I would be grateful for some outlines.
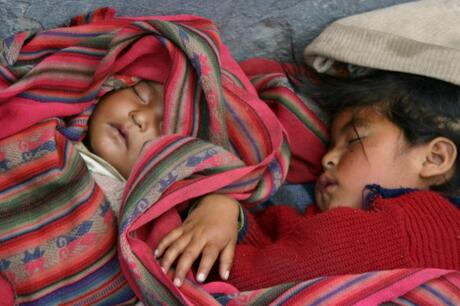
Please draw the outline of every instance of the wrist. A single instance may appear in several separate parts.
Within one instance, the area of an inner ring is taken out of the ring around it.
[[[237,243],[241,241],[242,241],[246,234],[247,233],[248,225],[247,219],[245,211],[240,203],[238,203],[239,205],[238,227],[238,230]]]

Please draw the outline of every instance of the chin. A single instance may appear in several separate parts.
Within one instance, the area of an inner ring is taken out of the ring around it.
[[[317,201],[316,204],[318,208],[321,212],[324,212],[330,209],[330,205],[327,203],[322,202],[324,203],[322,203]]]
[[[323,212],[324,211],[328,211],[339,207],[345,207],[348,205],[339,204],[332,202],[330,202],[328,203],[323,206],[324,208]]]

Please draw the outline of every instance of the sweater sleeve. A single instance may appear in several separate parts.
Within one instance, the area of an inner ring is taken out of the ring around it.
[[[312,216],[303,216],[288,207],[278,206],[270,207],[262,215],[256,216],[246,213],[247,231],[242,243],[237,246],[233,265],[229,281],[241,290],[247,290],[267,287],[286,282],[306,280],[321,276],[364,273],[370,271],[404,268],[427,267],[460,270],[460,211],[446,199],[437,193],[428,191],[416,191],[392,198],[385,199],[377,196],[370,211],[342,207]]]
[[[2,299],[0,303],[2,305],[15,305],[15,294],[14,289],[11,283],[0,273],[0,295]]]

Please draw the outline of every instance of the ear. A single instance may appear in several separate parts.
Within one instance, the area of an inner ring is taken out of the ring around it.
[[[420,171],[420,175],[423,179],[427,179],[431,180],[433,185],[441,184],[450,179],[454,171],[454,167],[457,156],[457,146],[450,139],[443,137],[438,137],[426,144],[425,160]]]

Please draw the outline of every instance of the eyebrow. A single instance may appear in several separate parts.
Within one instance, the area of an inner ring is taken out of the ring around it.
[[[347,133],[350,129],[354,131],[356,134],[356,129],[359,127],[365,127],[369,125],[369,120],[360,116],[355,113],[353,113],[349,121],[340,128],[339,134],[343,135],[343,134]],[[331,140],[330,145],[334,145],[334,141]]]
[[[341,131],[345,131],[351,128],[356,129],[354,128],[361,127],[366,127],[369,125],[369,121],[368,119],[363,117],[356,114],[352,114],[352,116],[350,120],[341,128]]]

